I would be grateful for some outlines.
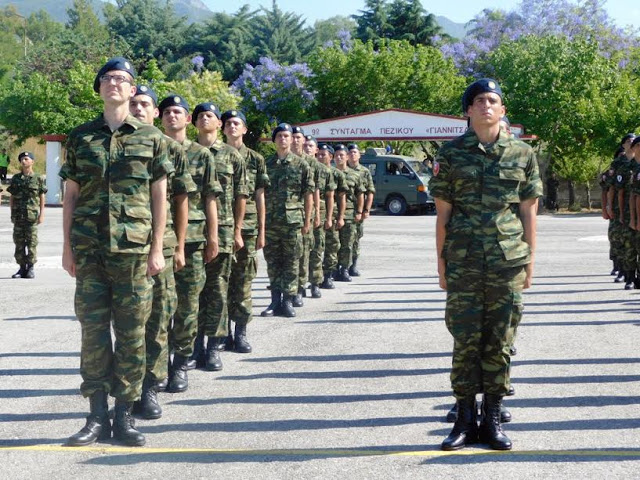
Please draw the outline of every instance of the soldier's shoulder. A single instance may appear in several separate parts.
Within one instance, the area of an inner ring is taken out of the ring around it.
[[[127,119],[127,122],[131,124],[135,129],[131,136],[140,138],[144,138],[163,141],[166,137],[166,135],[153,125],[143,123],[132,117]]]
[[[92,120],[86,122],[77,126],[70,131],[68,135],[68,139],[79,137],[92,133],[99,129],[104,125],[104,121],[102,115]]]

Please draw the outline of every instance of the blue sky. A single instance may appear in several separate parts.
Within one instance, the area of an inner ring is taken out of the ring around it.
[[[278,4],[281,9],[287,11],[295,11],[307,19],[309,24],[313,24],[316,20],[329,18],[336,15],[342,15],[346,16],[355,14],[364,7],[364,0],[324,0],[318,1],[278,0]],[[479,2],[475,0],[465,0],[430,2],[426,0],[422,0],[423,7],[430,13],[444,16],[455,22],[466,23],[485,8],[500,8],[508,11],[513,9],[519,4],[519,0],[486,0]],[[630,0],[607,0],[605,7],[610,15],[619,26],[624,26],[632,24],[640,28],[640,2],[634,2]],[[220,2],[220,0],[202,0],[213,11],[224,11],[231,13],[237,11],[240,6],[247,3],[256,8],[263,6],[269,8],[272,4],[271,0],[241,0],[231,5],[227,2]]]

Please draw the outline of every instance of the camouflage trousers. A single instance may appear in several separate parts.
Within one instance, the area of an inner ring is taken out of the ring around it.
[[[38,235],[37,222],[32,222],[25,221],[14,223],[13,230],[13,239],[15,246],[14,258],[19,265],[34,264],[37,262],[37,251]]]
[[[296,295],[298,288],[299,260],[303,244],[301,229],[297,226],[291,227],[287,225],[283,226],[268,226],[266,230],[266,243],[264,249],[264,254],[267,265],[267,269],[271,287],[284,293],[290,295]]]
[[[335,223],[332,228],[326,231],[325,236],[325,248],[323,266],[324,274],[329,274],[337,270],[338,262],[338,253],[340,246],[339,230],[335,229]]]
[[[524,266],[495,271],[489,270],[485,262],[458,264],[448,263],[446,271],[447,289],[447,298],[445,318],[446,325],[454,340],[451,380],[454,396],[459,399],[481,392],[505,396],[510,386],[510,356],[509,349],[513,342],[513,336],[522,316],[522,289],[526,275]]]
[[[247,324],[253,319],[252,310],[253,306],[252,301],[252,283],[256,276],[257,272],[257,258],[256,247],[257,235],[253,234],[246,234],[243,232],[244,247],[236,252],[233,259],[231,273],[229,281],[229,302],[228,306],[229,318],[239,324]]]
[[[610,260],[614,260],[617,261],[616,253],[614,245],[615,243],[615,239],[613,238],[614,234],[614,227],[615,221],[613,220],[609,220],[608,233],[608,239],[610,244],[609,255]]]
[[[97,391],[104,390],[117,399],[125,401],[135,401],[140,399],[146,362],[145,341],[145,325],[151,313],[153,280],[146,276],[148,255],[139,254],[127,254],[106,252],[97,249],[76,252],[76,277],[75,312],[81,326],[82,335],[80,372],[82,377],[81,392],[85,398]],[[115,339],[112,343],[111,330],[112,325]]]
[[[168,331],[172,317],[176,310],[177,302],[176,286],[173,269],[173,255],[165,255],[165,267],[163,271],[153,277],[153,297],[151,314],[145,328],[146,344],[146,377],[155,382],[163,381],[168,375],[167,366],[168,354]]]
[[[635,230],[633,230],[627,225],[618,224],[620,227],[618,231],[618,239],[620,251],[618,258],[623,270],[627,271],[631,271],[635,270],[637,261],[635,243]]]
[[[216,337],[220,338],[228,336],[228,300],[229,280],[231,272],[233,253],[219,253],[217,257],[215,258],[205,266],[206,274],[206,278],[205,285],[200,296],[200,310],[198,318],[198,330],[203,332],[209,337]]]
[[[364,224],[362,221],[356,223],[356,233],[353,245],[353,252],[352,254],[354,259],[360,257],[360,241],[364,234]]]
[[[310,253],[314,246],[314,232],[312,227],[308,234],[302,236],[302,249],[299,261],[298,288],[305,288],[309,275],[309,265]]]
[[[310,253],[309,260],[309,271],[308,280],[313,285],[320,285],[323,281],[323,258],[325,251],[325,242],[326,234],[323,223],[321,226],[313,230],[314,240],[314,245]]]
[[[356,223],[353,221],[347,221],[339,231],[340,247],[338,254],[338,264],[347,268],[352,264],[354,240],[356,236]]]
[[[200,243],[186,243],[185,248],[185,266],[180,270],[174,273],[177,297],[177,307],[169,331],[169,350],[184,357],[193,355],[194,342],[198,331],[199,299],[205,283],[205,266],[203,260],[203,251]]]

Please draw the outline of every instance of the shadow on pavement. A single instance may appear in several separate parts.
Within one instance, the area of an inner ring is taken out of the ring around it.
[[[414,369],[382,370],[361,370],[318,372],[277,372],[248,375],[222,376],[218,377],[217,380],[248,380],[271,379],[283,379],[287,380],[296,379],[332,379],[355,378],[379,378],[405,376],[414,376],[440,374],[450,373],[451,368],[435,368],[433,369]]]
[[[251,358],[243,359],[242,362],[257,363],[269,363],[287,361],[316,362],[351,361],[385,360],[408,359],[437,358],[443,357],[447,358],[451,357],[451,352],[436,353],[382,353],[360,354],[327,355],[307,356],[285,356],[273,357]]]
[[[79,357],[81,353],[77,352],[12,352],[10,353],[0,353],[0,358],[23,357]]]
[[[601,462],[638,461],[640,456],[640,449],[635,448],[621,449],[588,449],[572,450],[534,451],[518,452],[517,450],[499,453],[488,449],[485,455],[481,454],[465,455],[443,455],[426,459],[421,464],[426,465],[442,464],[449,465],[462,465],[492,463],[509,463],[513,462],[517,463],[532,462],[538,463],[542,462],[546,463],[550,462],[554,463]]]
[[[76,395],[80,394],[80,390],[76,388],[77,389],[57,389],[47,390],[41,389],[33,390],[18,389],[4,390],[0,390],[0,398],[27,398],[47,396]]]
[[[443,322],[443,317],[431,318],[385,318],[373,319],[369,318],[363,319],[323,320],[296,321],[295,324],[357,324],[380,323],[412,323],[435,322]]]
[[[76,316],[60,316],[53,315],[55,316],[41,316],[19,317],[11,317],[2,319],[5,321],[15,321],[36,320],[69,320],[76,321]]]
[[[79,375],[80,373],[79,368],[52,368],[48,369],[28,368],[22,369],[8,369],[0,370],[0,377],[5,376],[27,376],[50,375]]]
[[[577,396],[573,397],[526,398],[508,397],[504,400],[505,406],[519,408],[560,408],[622,406],[635,405],[640,404],[640,398],[631,396],[627,397],[623,396]],[[441,404],[434,406],[434,410],[449,410],[451,407],[451,403],[446,404]]]

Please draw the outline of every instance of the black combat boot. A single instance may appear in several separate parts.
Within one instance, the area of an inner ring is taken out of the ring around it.
[[[24,274],[23,277],[24,278],[32,279],[35,278],[34,267],[34,265],[30,263],[28,263],[25,268],[26,269]]]
[[[515,356],[517,354],[517,350],[515,346],[513,344],[509,349],[510,356]]]
[[[630,290],[634,288],[634,280],[635,278],[634,271],[625,271],[624,276],[625,284],[624,289],[626,290]]]
[[[620,269],[615,279],[614,280],[615,283],[619,283],[623,281],[624,277],[624,271],[621,269]]]
[[[354,256],[352,261],[352,265],[349,268],[348,272],[350,276],[354,277],[358,277],[361,275],[357,267],[357,261],[358,257]]]
[[[613,268],[611,272],[610,271],[610,275],[614,276],[618,274],[619,270],[619,267],[616,260],[612,260],[613,264]]]
[[[180,393],[186,391],[188,388],[188,375],[186,365],[189,359],[188,358],[178,354],[174,354],[172,366],[169,372],[169,382],[167,388],[168,391],[172,393]]]
[[[242,324],[236,323],[235,328],[235,351],[239,353],[252,353],[252,348],[247,339],[247,324]]]
[[[296,313],[293,307],[292,303],[293,295],[283,294],[283,299],[280,310],[278,314],[279,316],[283,316],[289,318],[295,317]]]
[[[457,400],[449,411],[446,416],[446,422],[449,423],[455,423],[456,419],[457,419],[458,409],[458,405]]]
[[[225,351],[234,351],[235,347],[234,342],[234,338],[232,332],[232,322],[230,318],[228,321],[228,332],[229,332],[225,340],[222,344],[222,350]]]
[[[143,446],[145,443],[145,437],[139,431],[135,429],[135,422],[131,414],[133,402],[128,402],[121,400],[116,400],[115,409],[115,416],[113,424],[113,435],[114,439],[128,446]]]
[[[303,300],[303,296],[306,296],[306,292],[304,288],[300,287],[298,289],[298,293],[292,297],[292,306],[298,308],[303,306],[304,305]]]
[[[214,337],[208,337],[207,347],[206,352],[206,365],[205,367],[207,371],[219,371],[223,369],[223,366],[220,355],[219,344],[220,342],[224,342],[224,338]]]
[[[20,265],[20,267],[18,271],[14,274],[13,274],[11,278],[25,278],[26,272],[26,265]]]
[[[314,298],[321,298],[322,296],[320,289],[320,287],[316,284],[311,284],[310,293],[311,291],[311,297]]]
[[[337,281],[346,282],[351,282],[352,280],[350,276],[347,268],[340,265],[338,268],[338,276]]]
[[[458,407],[458,412],[456,421],[452,430],[448,437],[442,442],[441,447],[444,451],[458,450],[466,446],[477,442],[478,437],[477,410],[475,395],[473,395],[457,401]]]
[[[498,395],[490,394],[485,393],[482,408],[482,418],[479,430],[479,438],[481,442],[489,444],[490,448],[497,450],[511,450],[512,446],[512,442],[504,433],[501,426],[501,415],[502,397]]]
[[[167,388],[168,384],[168,377],[166,377],[166,378],[156,383],[156,387],[155,385],[156,392],[165,392]]]
[[[141,398],[141,400],[134,402],[133,411],[134,413],[139,415],[143,418],[149,420],[161,418],[162,414],[162,410],[158,402],[157,397],[156,382],[151,380],[147,376],[143,383]]]
[[[279,310],[280,310],[282,301],[282,291],[275,289],[271,289],[271,302],[265,310],[261,312],[261,317],[270,317],[276,315]]]
[[[514,385],[510,385],[507,394],[506,392],[506,396],[514,396],[515,394],[515,390],[513,386]]]
[[[323,282],[320,286],[320,288],[327,289],[334,289],[335,285],[333,281],[333,276],[331,272],[324,274],[324,280]]]
[[[80,431],[69,438],[67,442],[67,446],[87,446],[99,440],[108,440],[111,436],[111,425],[108,413],[107,395],[104,390],[100,390],[93,393],[90,397],[90,413],[87,417],[85,426]]]
[[[204,331],[198,331],[194,343],[193,353],[189,360],[195,361],[195,368],[204,368],[206,363],[206,354],[204,340]]]

